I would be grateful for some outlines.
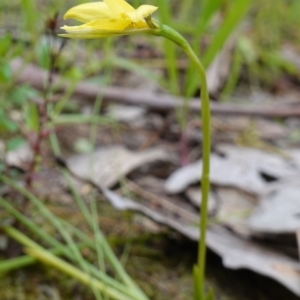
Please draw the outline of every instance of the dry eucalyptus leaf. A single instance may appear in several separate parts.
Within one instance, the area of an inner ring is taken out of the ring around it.
[[[247,220],[253,211],[255,207],[256,203],[255,199],[249,195],[238,190],[230,188],[217,188],[216,190],[218,197],[219,201],[219,205],[215,217],[218,222],[229,227],[239,234],[245,236],[249,236],[250,232],[246,225]]]
[[[214,193],[210,193],[209,199],[208,208],[209,213],[213,215],[213,219],[217,221],[219,225],[220,224],[225,225],[229,227],[241,235],[245,236],[249,236],[251,232],[248,230],[246,222],[255,207],[256,203],[255,199],[249,195],[238,190],[231,188],[219,188],[221,187],[215,189]],[[188,197],[193,204],[198,206],[200,205],[201,193],[200,189],[192,187],[187,189],[186,193]]]
[[[216,253],[222,257],[223,263],[226,267],[233,269],[246,268],[258,273],[272,278],[285,286],[296,294],[300,296],[300,264],[297,262],[282,254],[274,252],[255,243],[248,241],[237,236],[231,232],[217,225],[209,226],[207,233],[207,246]],[[178,222],[175,218],[168,217],[162,212],[156,211],[139,203],[134,202],[130,199],[123,197],[108,189],[101,187],[102,191],[106,197],[114,207],[120,210],[131,210],[140,212],[157,222],[168,226],[174,229],[190,239],[197,241],[199,238],[199,230],[197,226],[192,224]]]
[[[191,203],[196,206],[199,207],[201,206],[201,201],[202,201],[201,197],[202,197],[200,189],[195,187],[191,187],[187,189],[186,194]],[[210,193],[208,203],[208,212],[210,213],[214,212],[217,208],[218,204],[218,200],[215,194],[216,193]]]
[[[282,284],[297,295],[300,296],[300,266],[299,262],[284,255],[271,250],[251,241],[239,238],[226,229],[218,226],[214,226],[209,229],[207,236],[207,244],[209,248],[222,257],[224,266],[233,269],[246,268],[265,276],[272,278]]]
[[[198,240],[199,231],[197,226],[190,224],[182,224],[177,220],[156,211],[142,204],[136,202],[132,200],[121,196],[113,191],[103,187],[100,187],[104,195],[115,208],[121,210],[129,210],[136,211],[142,213],[158,223],[166,225],[174,229],[184,235],[193,240]]]
[[[110,187],[117,183],[119,179],[126,175],[133,170],[145,164],[157,161],[170,161],[171,158],[168,152],[157,148],[152,148],[144,151],[136,152],[128,150],[121,146],[113,146],[109,147],[101,148],[92,153],[73,156],[67,159],[66,163],[69,170],[79,178],[90,181],[97,185],[101,185],[106,187]]]
[[[211,154],[211,171],[210,178],[212,184],[230,187],[235,187],[253,194],[262,194],[268,185],[262,174],[267,175],[276,179],[294,175],[299,171],[298,166],[294,163],[292,159],[288,159],[278,154],[269,153],[258,149],[246,148],[228,145],[223,145],[218,147],[220,154]],[[200,180],[202,165],[202,160],[179,169],[170,176],[166,182],[165,188],[170,193],[178,193],[183,191],[191,184],[195,183]]]
[[[266,233],[292,233],[297,232],[300,228],[300,173],[294,180],[284,181],[282,183],[276,184],[270,189],[268,193],[260,198],[259,204],[254,212],[247,222],[249,227],[252,231]]]
[[[248,168],[247,163],[243,165],[238,163],[233,160],[212,153],[211,158],[211,171],[210,175],[211,183],[216,185],[236,187],[252,193],[262,193],[266,185],[260,175]],[[176,171],[168,178],[165,186],[168,193],[178,193],[183,191],[191,184],[198,182],[201,177],[202,161],[198,161],[198,162],[191,164]]]
[[[245,147],[239,147],[231,145],[225,145],[219,145],[218,150],[226,157],[232,160],[237,164],[243,164],[252,170],[259,173],[263,173],[267,175],[272,176],[279,179],[288,176],[292,176],[299,172],[299,167],[295,163],[291,157],[289,157],[288,152],[282,151],[282,153],[277,153],[264,151],[260,149],[249,148]]]
[[[292,149],[293,150],[289,150],[287,153],[291,158],[293,161],[293,162],[300,171],[300,150]]]

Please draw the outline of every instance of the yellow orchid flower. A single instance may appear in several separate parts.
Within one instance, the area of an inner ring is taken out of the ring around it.
[[[64,19],[74,19],[84,23],[84,24],[77,26],[64,26],[61,28],[67,32],[59,36],[74,38],[97,38],[135,33],[151,29],[146,20],[147,19],[151,18],[151,14],[159,8],[151,5],[142,5],[135,10],[130,4],[123,0],[105,0],[103,1],[87,3],[76,6],[72,8],[64,14]]]
[[[65,26],[61,27],[67,32],[64,34],[60,34],[60,36],[72,38],[98,38],[136,33],[141,32],[156,36],[160,36],[170,40],[182,48],[191,60],[199,73],[201,86],[201,114],[203,139],[202,148],[203,158],[201,183],[202,195],[199,226],[200,237],[199,240],[198,263],[194,267],[195,299],[212,299],[212,291],[206,296],[204,281],[205,275],[206,239],[208,198],[210,187],[210,149],[211,145],[210,138],[210,104],[207,84],[205,70],[195,53],[185,38],[176,31],[167,25],[159,23],[151,17],[152,13],[159,8],[149,5],[142,5],[135,9],[124,0],[103,0],[103,2],[95,2],[78,5],[70,9],[64,16],[65,19],[75,19],[85,24],[78,26]]]

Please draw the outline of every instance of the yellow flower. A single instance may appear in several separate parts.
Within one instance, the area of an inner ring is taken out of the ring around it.
[[[79,5],[72,8],[65,14],[64,19],[74,19],[84,23],[79,26],[64,26],[61,28],[67,32],[59,36],[74,38],[98,38],[110,36],[122,35],[144,31],[151,29],[146,20],[150,18],[152,13],[157,10],[157,7],[150,5],[142,5],[135,10],[130,4],[123,0],[105,0],[102,2],[92,2]]]

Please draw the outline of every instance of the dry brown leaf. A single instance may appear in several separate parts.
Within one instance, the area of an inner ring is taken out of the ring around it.
[[[248,237],[251,233],[247,227],[246,223],[254,208],[256,204],[256,199],[247,194],[242,192],[242,191],[231,188],[222,188],[220,187],[215,189],[213,193],[210,193],[208,209],[214,220],[218,222],[218,224],[226,225],[239,234]],[[192,203],[199,206],[201,197],[201,192],[199,188],[188,188],[186,192],[188,196]]]
[[[223,261],[224,266],[233,269],[246,268],[265,276],[272,278],[282,284],[297,295],[300,296],[300,266],[299,262],[284,255],[271,250],[251,241],[247,241],[236,236],[229,231],[219,226],[214,226],[209,229],[207,236],[207,244],[210,249],[221,256]]]
[[[218,147],[220,154],[211,153],[211,173],[210,175],[211,183],[217,185],[237,188],[253,194],[263,194],[268,185],[267,181],[262,177],[262,174],[278,179],[297,174],[299,167],[292,159],[287,159],[282,156],[257,149],[239,147],[230,145],[223,145]],[[170,176],[166,182],[165,188],[170,193],[178,193],[183,191],[191,184],[195,183],[200,180],[202,165],[202,161],[199,161],[179,169]]]
[[[186,195],[192,204],[198,207],[202,206],[201,205],[201,192],[199,188],[193,187],[191,187],[186,190]],[[209,198],[208,205],[208,209],[209,213],[214,213],[212,212],[216,211],[218,204],[218,200],[215,193],[210,193]]]
[[[132,200],[121,196],[113,191],[103,187],[100,187],[104,195],[114,207],[120,210],[131,210],[140,212],[149,217],[156,222],[169,226],[177,231],[193,240],[197,240],[199,233],[198,227],[194,225],[193,226],[191,221],[190,224],[187,223],[184,225],[177,220],[163,214],[161,214],[154,210],[142,204],[136,202]]]
[[[259,244],[248,241],[237,236],[220,226],[215,225],[209,227],[207,234],[207,246],[216,253],[222,257],[224,266],[233,269],[246,268],[263,275],[273,278],[285,286],[300,297],[300,264],[296,261],[291,259],[283,254],[277,253],[261,246]],[[139,203],[134,202],[131,199],[125,198],[106,188],[102,188],[102,192],[114,207],[120,210],[131,210],[140,212],[157,222],[168,226],[174,229],[189,238],[196,241],[199,239],[199,233],[198,226],[192,224],[179,222],[175,219],[167,216],[162,212],[158,212]]]
[[[230,188],[218,188],[217,193],[219,200],[219,204],[217,212],[215,216],[218,222],[231,228],[237,233],[246,237],[250,235],[250,232],[246,224],[247,220],[253,211],[255,207],[256,203],[255,199],[249,195],[238,190]]]
[[[266,233],[292,233],[297,232],[300,228],[300,172],[298,177],[275,184],[272,188],[269,189],[268,193],[260,198],[259,204],[247,222],[250,229],[255,232]]]
[[[66,164],[70,171],[81,179],[88,180],[97,185],[101,185],[106,187],[110,187],[117,183],[121,178],[140,166],[149,163],[157,161],[169,161],[172,159],[169,153],[163,150],[156,148],[152,148],[144,151],[136,152],[128,150],[121,146],[112,146],[99,149],[91,154],[85,154],[73,156],[66,160]]]

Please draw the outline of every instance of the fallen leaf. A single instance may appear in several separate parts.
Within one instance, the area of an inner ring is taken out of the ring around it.
[[[224,266],[233,269],[245,268],[274,279],[282,284],[299,296],[300,296],[300,264],[296,261],[282,254],[275,252],[256,243],[248,241],[217,225],[213,225],[208,228],[207,235],[207,246],[213,251],[222,257]],[[121,196],[110,190],[102,187],[101,189],[106,197],[114,207],[120,210],[131,210],[140,212],[157,222],[168,226],[179,232],[190,239],[197,241],[199,238],[199,227],[188,223],[183,223],[179,222],[175,219],[168,217],[162,212],[158,212],[132,200]]]
[[[219,154],[211,153],[211,171],[210,175],[211,183],[219,186],[234,187],[238,188],[252,194],[262,194],[268,186],[268,182],[263,178],[262,174],[278,179],[294,175],[299,172],[299,168],[292,160],[279,155],[263,151],[258,149],[246,148],[228,145],[222,145],[218,147]],[[170,193],[178,193],[184,191],[189,185],[197,182],[201,179],[202,165],[202,161],[197,161],[174,172],[167,180],[165,186],[166,190]]]
[[[157,161],[168,161],[172,160],[168,152],[157,148],[152,148],[144,151],[136,152],[128,150],[121,146],[113,146],[109,147],[101,148],[90,154],[75,155],[66,160],[66,164],[70,171],[81,179],[88,180],[97,185],[101,185],[106,187],[110,187],[117,183],[121,178],[140,166]]]
[[[288,154],[292,159],[296,167],[300,170],[300,151],[295,149],[294,149],[287,151]]]
[[[201,207],[201,200],[202,202],[201,196],[201,192],[199,188],[193,187],[187,188],[186,195],[193,205],[198,206],[196,207]],[[216,211],[218,205],[218,201],[217,197],[215,193],[210,193],[208,203],[208,212],[210,213],[214,213],[212,212]]]
[[[300,174],[295,178],[288,181],[286,180],[277,184],[270,188],[268,193],[260,198],[259,204],[247,222],[250,229],[255,232],[266,233],[292,233],[297,232],[300,228],[300,186],[299,184]]]
[[[247,221],[254,209],[256,204],[256,199],[245,193],[241,191],[235,189],[229,188],[217,188],[216,191],[218,196],[219,202],[218,208],[216,213],[214,217],[218,222],[220,224],[225,225],[233,230],[240,235],[247,237],[249,237],[251,233],[247,225]]]
[[[190,224],[186,224],[184,225],[177,220],[167,216],[159,213],[152,209],[142,204],[136,202],[130,199],[123,197],[116,193],[106,188],[102,187],[101,189],[104,195],[115,208],[121,210],[130,210],[139,212],[149,217],[156,222],[169,226],[177,231],[193,240],[197,240],[199,233],[198,227],[194,225]]]
[[[215,191],[210,193],[209,199],[208,210],[214,221],[218,222],[218,224],[225,225],[233,230],[237,233],[246,237],[250,236],[251,232],[248,228],[246,222],[255,207],[256,203],[256,199],[247,194],[235,189],[231,188],[221,188],[219,187],[213,190]],[[187,189],[186,193],[192,203],[198,206],[201,205],[200,198],[201,200],[201,192],[199,188],[192,188]]]
[[[210,249],[221,256],[224,266],[233,269],[246,268],[265,276],[272,278],[282,284],[297,295],[300,296],[300,266],[299,262],[288,257],[264,247],[254,242],[239,238],[229,231],[219,226],[214,226],[209,229],[207,235],[207,244]]]

